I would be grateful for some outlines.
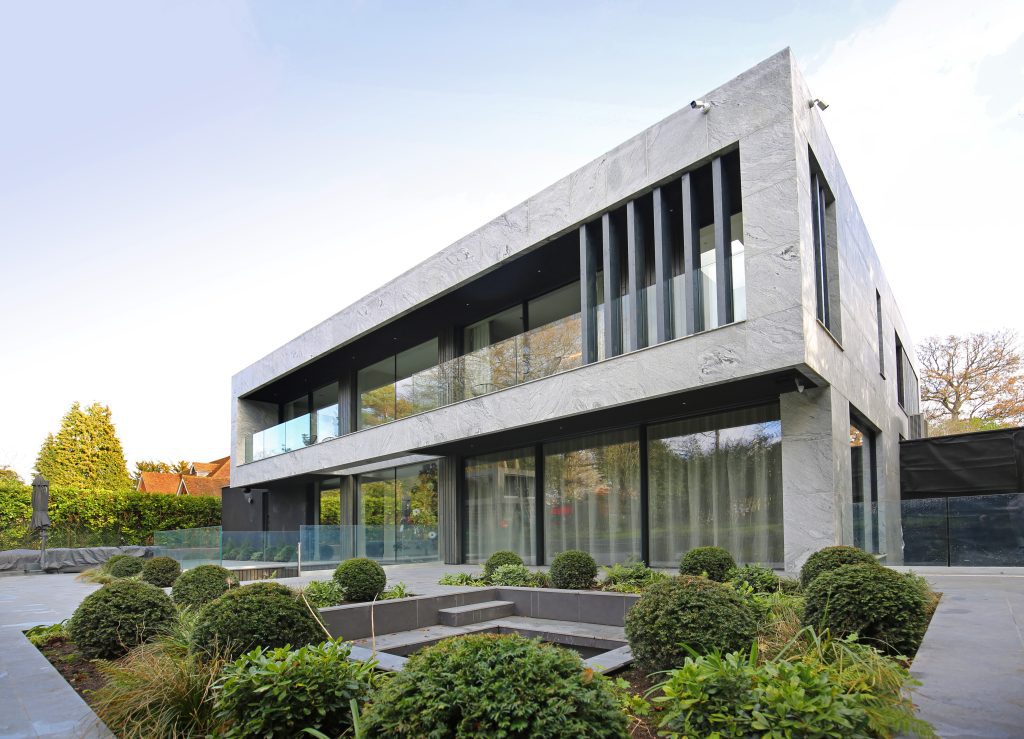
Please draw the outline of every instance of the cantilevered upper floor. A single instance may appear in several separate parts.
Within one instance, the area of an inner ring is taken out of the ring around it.
[[[881,413],[890,395],[913,414],[914,378],[905,329],[826,134],[789,50],[784,50],[672,115],[549,187],[234,376],[232,486],[252,485],[305,473],[352,470],[373,462],[431,452],[457,441],[660,399],[677,414],[703,390],[743,380],[748,392],[767,397],[808,385],[836,384],[866,414]]]

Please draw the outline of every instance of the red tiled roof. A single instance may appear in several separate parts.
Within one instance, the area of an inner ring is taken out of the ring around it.
[[[224,479],[216,479],[209,477],[203,477],[187,475],[182,475],[176,492],[180,495],[185,495],[207,497],[220,497],[222,488],[226,486]]]
[[[209,477],[213,479],[220,479],[227,480],[230,476],[230,457],[225,457],[209,463],[209,464],[217,466],[210,472]]]
[[[182,476],[176,473],[146,472],[142,472],[137,487],[138,492],[153,493],[176,494]]]

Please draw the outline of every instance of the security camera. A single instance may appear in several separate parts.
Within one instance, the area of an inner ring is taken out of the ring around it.
[[[822,111],[826,110],[829,106],[825,101],[819,98],[815,98],[809,101],[809,108],[817,107]]]
[[[710,109],[710,104],[706,101],[697,99],[690,102],[691,109],[699,109],[706,114]]]

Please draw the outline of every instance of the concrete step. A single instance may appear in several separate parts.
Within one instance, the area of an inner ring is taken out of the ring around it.
[[[440,609],[437,614],[441,625],[456,627],[474,624],[515,615],[515,603],[508,601],[494,600],[463,606]]]

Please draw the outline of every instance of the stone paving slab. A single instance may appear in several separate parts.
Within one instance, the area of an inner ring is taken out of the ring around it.
[[[925,576],[935,590],[943,592],[943,596],[910,671],[923,684],[913,693],[920,717],[931,723],[941,738],[1018,738],[1024,735],[1024,576],[971,576],[961,573],[945,575],[928,572]]]
[[[23,634],[23,630],[35,625],[56,623],[70,616],[84,597],[100,586],[76,581],[74,575],[66,574],[41,575],[0,578],[0,739],[20,739],[32,737],[104,738],[113,736],[74,690]]]

